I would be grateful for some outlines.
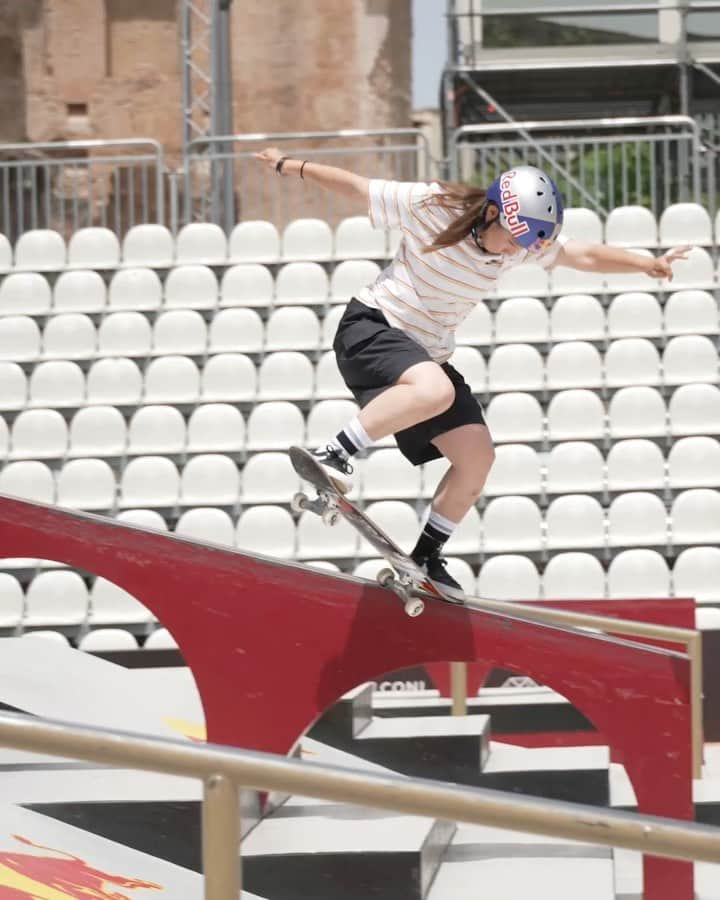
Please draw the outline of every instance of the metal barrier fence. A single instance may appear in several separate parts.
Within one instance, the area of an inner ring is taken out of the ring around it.
[[[389,130],[345,130],[333,132],[260,133],[197,139],[192,142],[187,156],[185,178],[179,181],[185,190],[181,206],[184,223],[198,220],[218,223],[229,232],[236,221],[259,218],[272,220],[279,227],[296,217],[318,216],[333,224],[345,216],[364,213],[356,204],[329,192],[308,191],[299,179],[273,178],[253,157],[254,153],[269,145],[277,145],[285,154],[347,168],[367,177],[383,177],[409,181],[435,177],[435,170],[426,136],[419,129],[402,128]]]
[[[238,897],[241,888],[239,788],[294,794],[444,820],[474,824],[491,824],[495,827],[629,849],[675,859],[720,862],[720,829],[671,819],[615,811],[584,805],[392,775],[380,775],[210,744],[202,746],[118,731],[90,728],[2,712],[0,716],[0,746],[98,763],[202,779],[204,786],[202,813],[202,850],[206,900],[227,900]]]
[[[166,176],[163,148],[157,141],[146,139],[98,140],[18,144],[0,144],[0,230],[13,243],[25,230],[46,228],[54,229],[68,238],[76,229],[92,226],[109,227],[121,237],[132,225],[166,221],[164,180]]]
[[[604,215],[617,206],[636,204],[650,208],[657,217],[671,203],[690,201],[702,203],[713,216],[717,207],[717,153],[701,141],[698,124],[689,116],[513,122],[462,126],[452,134],[449,151],[452,177],[482,185],[489,183],[499,172],[520,164],[538,165],[555,178],[568,206],[586,206]]]

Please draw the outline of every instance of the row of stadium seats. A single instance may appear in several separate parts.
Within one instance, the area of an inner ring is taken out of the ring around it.
[[[503,554],[488,558],[477,570],[460,557],[449,557],[449,568],[468,594],[506,600],[553,598],[695,597],[699,604],[710,606],[720,604],[720,549],[708,545],[683,549],[670,565],[656,549],[636,548],[621,551],[604,567],[595,555],[582,551],[560,553],[550,558],[541,573],[530,558],[517,554]],[[78,574],[69,570],[47,570],[36,574],[25,589],[11,573],[0,573],[0,629],[58,626],[143,626],[154,622],[152,613],[135,598],[112,583],[99,578],[89,588]],[[350,568],[351,574],[372,580],[386,562],[370,557]],[[309,565],[333,571],[340,571],[334,563],[310,561]],[[193,537],[193,526],[188,522],[188,531],[181,520],[176,533]]]
[[[123,628],[105,628],[101,627],[85,632],[77,641],[76,646],[80,651],[100,653],[143,649],[150,650],[159,650],[174,649],[178,646],[166,628],[157,627],[144,639]],[[75,646],[70,637],[60,631],[44,629],[27,630],[19,636],[36,640],[47,640],[67,646]]]
[[[255,404],[246,418],[235,406],[220,402],[205,403],[206,397],[192,396],[194,409],[186,422],[180,411],[159,399],[127,389],[127,385],[91,376],[88,380],[88,396],[80,395],[68,429],[38,401],[26,409],[25,382],[19,383],[14,392],[8,378],[9,394],[5,401],[14,409],[37,415],[23,417],[20,428],[21,442],[50,457],[59,456],[64,446],[71,456],[124,456],[128,451],[128,425],[118,407],[138,407],[131,447],[144,446],[145,452],[188,453],[274,449],[300,443],[313,447],[342,428],[357,411],[356,404],[347,400],[317,400],[306,416],[299,406],[289,401],[268,401]],[[544,410],[537,398],[525,392],[510,392],[493,397],[486,407],[486,420],[496,443],[535,443],[580,440],[616,440],[633,437],[665,438],[687,435],[720,434],[720,389],[714,385],[698,383],[677,387],[667,404],[658,390],[645,386],[620,388],[611,398],[607,410],[597,393],[583,388],[556,392]],[[0,446],[8,453],[11,426],[0,416]],[[380,446],[393,445],[392,437],[378,442]],[[55,406],[69,412],[64,399]],[[38,433],[46,429],[46,437]]]

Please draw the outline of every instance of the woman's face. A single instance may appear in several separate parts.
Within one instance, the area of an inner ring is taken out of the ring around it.
[[[498,207],[490,203],[486,215],[486,222],[491,222],[479,236],[480,241],[486,252],[499,255],[514,253],[523,248],[515,240],[510,232],[503,228],[498,219]]]

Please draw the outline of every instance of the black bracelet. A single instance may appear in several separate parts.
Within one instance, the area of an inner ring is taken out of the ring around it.
[[[275,166],[275,170],[278,175],[281,175],[282,173],[283,164],[290,158],[286,156],[282,156],[277,162]]]
[[[303,171],[305,165],[307,164],[308,160],[304,160],[301,166],[300,171],[300,178],[304,180]]]

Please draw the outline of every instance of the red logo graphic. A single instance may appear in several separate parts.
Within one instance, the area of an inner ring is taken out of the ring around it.
[[[511,170],[503,175],[500,184],[501,194],[500,194],[503,207],[503,212],[506,218],[508,227],[513,236],[517,237],[526,233],[530,230],[528,225],[518,219],[518,213],[520,209],[519,199],[513,188],[512,181],[516,174],[515,170]]]

